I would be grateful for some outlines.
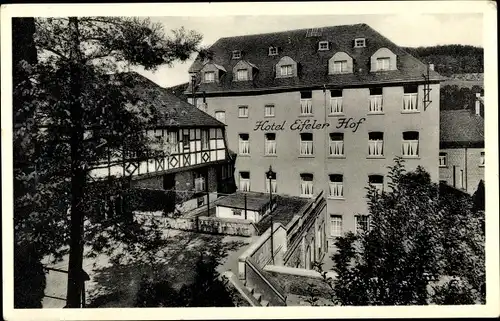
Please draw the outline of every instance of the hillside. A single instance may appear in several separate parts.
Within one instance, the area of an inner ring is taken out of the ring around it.
[[[483,48],[466,45],[437,45],[439,46],[421,47],[415,47],[417,48],[407,47],[403,48],[409,53],[424,62],[434,64],[436,71],[444,76],[450,76],[454,74],[484,73],[484,55]]]

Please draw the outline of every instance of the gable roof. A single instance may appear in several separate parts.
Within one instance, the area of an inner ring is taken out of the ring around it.
[[[481,144],[484,148],[484,119],[480,116],[473,113],[469,110],[446,110],[440,112],[440,142],[441,148],[452,147],[471,147],[476,146],[480,148]]]
[[[318,86],[325,84],[332,86],[344,86],[394,82],[417,81],[423,81],[423,74],[427,72],[427,65],[412,56],[366,24],[355,24],[320,28],[322,36],[312,37],[305,37],[309,29],[303,29],[271,33],[221,38],[210,47],[212,58],[211,62],[225,67],[229,72],[223,75],[219,83],[200,83],[197,90],[208,93],[217,92],[243,91],[261,89]],[[370,56],[382,47],[388,48],[398,56],[397,70],[373,73],[370,72]],[[258,68],[259,72],[253,81],[245,82],[232,82],[233,76],[231,72],[240,59],[232,59],[232,50],[242,50],[241,60],[251,61]],[[354,74],[328,75],[328,61],[336,52],[345,52],[354,59]],[[275,78],[275,65],[283,56],[288,56],[298,62],[299,77],[289,78]],[[366,38],[366,48],[353,48],[353,42],[355,38]],[[330,41],[330,50],[324,51],[317,51],[318,41]],[[202,63],[197,59],[190,68],[190,72],[195,72],[201,70]],[[279,53],[275,56],[269,56],[269,47],[279,47]],[[442,80],[442,76],[431,70],[430,75],[431,80]],[[188,87],[187,92],[192,89]]]
[[[113,75],[114,79],[122,82],[123,90],[127,92],[132,97],[141,101],[145,104],[155,108],[160,116],[155,126],[176,127],[225,127],[225,125],[206,113],[200,110],[193,105],[186,102],[169,92],[169,90],[158,85],[152,81],[141,75],[136,72],[126,72]]]

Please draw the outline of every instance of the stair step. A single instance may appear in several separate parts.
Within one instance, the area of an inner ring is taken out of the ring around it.
[[[261,302],[262,296],[262,294],[260,293],[253,293],[254,298],[258,300],[260,302]]]
[[[269,305],[269,301],[265,300],[261,300],[261,305],[265,307],[268,307]]]

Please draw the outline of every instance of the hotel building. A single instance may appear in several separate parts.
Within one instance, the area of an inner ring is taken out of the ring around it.
[[[227,125],[228,148],[237,152],[235,179],[240,191],[268,192],[270,187],[273,193],[309,198],[323,191],[327,198],[327,237],[331,248],[334,238],[346,232],[368,227],[366,188],[370,183],[379,188],[387,188],[387,166],[392,165],[394,156],[403,156],[408,171],[422,165],[437,183],[439,175],[439,85],[441,78],[434,70],[409,54],[366,24],[349,25],[222,38],[211,45],[209,58],[197,59],[189,69],[193,81],[185,93],[197,106]],[[270,165],[276,173],[270,184],[265,174]]]

